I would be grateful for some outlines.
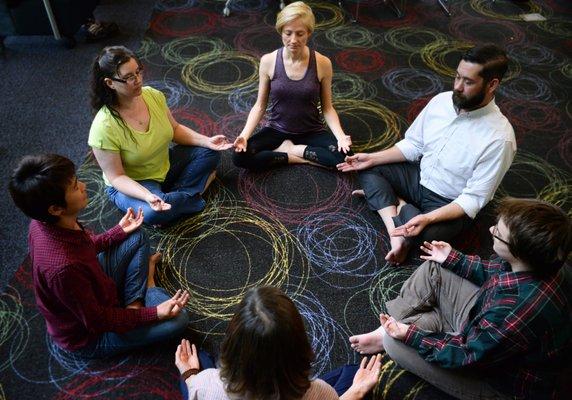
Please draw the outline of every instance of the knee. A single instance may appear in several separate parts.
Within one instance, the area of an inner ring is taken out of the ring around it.
[[[193,147],[192,150],[192,157],[189,158],[189,160],[195,160],[205,164],[210,169],[215,169],[220,161],[221,155],[220,157],[220,152],[208,148],[202,147]]]
[[[440,269],[440,264],[434,261],[427,260],[420,265],[415,272],[416,274],[420,274],[426,276],[431,276],[436,274],[439,273]]]
[[[201,148],[200,155],[204,158],[205,158],[209,159],[211,163],[217,164],[220,160],[221,156],[219,151],[216,151],[211,149],[205,148]]]
[[[137,229],[137,230],[129,234],[128,239],[133,244],[138,247],[143,246],[148,244],[149,242],[148,238],[145,232],[141,229]]]
[[[169,218],[169,211],[156,211],[152,209],[151,209],[145,213],[144,218],[144,222],[149,225],[161,225],[169,223],[171,218]]]
[[[375,171],[368,169],[366,170],[358,171],[358,179],[362,188],[378,188],[379,186],[378,184],[379,176]]]

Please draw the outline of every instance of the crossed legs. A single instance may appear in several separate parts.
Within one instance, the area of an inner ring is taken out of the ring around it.
[[[468,317],[469,312],[475,302],[478,291],[478,287],[467,280],[442,267],[437,263],[426,260],[404,283],[397,298],[386,303],[388,313],[399,321],[408,324],[414,324],[423,329],[434,332],[446,332],[459,331],[462,324]],[[363,354],[374,354],[384,349],[383,336],[384,331],[381,326],[375,330],[365,334],[350,337],[351,348]]]
[[[400,263],[406,259],[409,250],[413,244],[419,244],[425,241],[440,240],[449,241],[453,239],[470,223],[470,219],[467,217],[446,221],[437,222],[426,227],[419,236],[406,238],[399,236],[391,236],[392,231],[421,213],[426,213],[447,205],[452,201],[426,188],[420,184],[420,172],[418,164],[404,162],[377,166],[359,173],[359,179],[364,191],[355,191],[356,196],[363,193],[370,209],[376,212],[380,215],[390,237],[391,248],[386,256],[387,262]]]
[[[479,288],[467,280],[441,267],[438,263],[427,261],[418,268],[404,284],[397,298],[386,303],[389,314],[403,323],[414,324],[422,329],[434,332],[455,332],[460,330],[476,300]],[[508,398],[490,386],[483,378],[474,372],[468,373],[462,370],[445,369],[425,361],[415,349],[387,335],[381,326],[371,332],[350,337],[351,348],[363,354],[374,354],[383,350],[401,367],[416,375],[449,394],[460,399],[506,399]]]

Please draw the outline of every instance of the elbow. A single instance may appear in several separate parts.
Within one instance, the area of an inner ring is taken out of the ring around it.
[[[252,113],[256,113],[257,114],[262,115],[265,113],[267,106],[267,102],[265,102],[257,101],[253,106],[251,110]]]
[[[117,189],[120,184],[121,180],[122,182],[123,177],[127,177],[126,176],[125,174],[118,174],[110,175],[106,174],[106,176],[109,182],[113,187]]]

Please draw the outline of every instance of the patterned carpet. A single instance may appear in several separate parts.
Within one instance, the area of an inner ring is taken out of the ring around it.
[[[334,103],[346,132],[353,137],[354,151],[375,151],[395,144],[431,96],[452,88],[452,79],[460,54],[475,43],[492,42],[505,46],[513,62],[496,100],[515,128],[519,149],[516,159],[491,205],[479,215],[472,230],[456,241],[457,248],[489,256],[491,243],[487,230],[492,218],[495,201],[506,194],[544,199],[570,210],[572,199],[570,186],[572,102],[568,93],[572,88],[572,9],[567,1],[524,2],[476,0],[452,2],[452,18],[445,15],[436,1],[407,2],[404,17],[399,19],[382,0],[346,2],[343,10],[334,2],[310,2],[319,23],[309,45],[332,59]],[[351,190],[358,187],[356,177],[309,166],[281,168],[261,173],[248,173],[235,168],[227,151],[217,171],[217,179],[207,194],[207,210],[166,229],[145,228],[155,247],[164,257],[158,271],[158,283],[171,292],[182,287],[191,291],[189,339],[215,354],[229,319],[248,287],[268,284],[280,287],[293,298],[304,318],[316,357],[314,369],[316,376],[344,363],[354,363],[359,359],[349,346],[347,336],[375,329],[378,315],[420,261],[415,251],[403,268],[385,264],[389,241],[380,219],[358,198],[351,198]],[[223,134],[233,141],[238,134],[256,97],[259,56],[280,47],[280,38],[273,29],[278,3],[261,0],[233,1],[229,18],[222,15],[223,1],[158,1],[147,35],[137,51],[146,69],[145,83],[164,92],[176,119],[207,135]],[[174,342],[106,361],[90,362],[79,360],[52,345],[34,304],[29,263],[24,262],[4,294],[0,295],[0,399],[75,398],[180,398],[176,370],[173,364]],[[385,356],[381,380],[373,396],[378,399],[447,399],[446,395],[402,370]],[[90,203],[81,220],[96,232],[111,227],[121,215],[104,197],[102,175],[89,154],[78,175],[89,184]],[[538,12],[549,19],[543,22],[524,22],[518,15]],[[354,14],[359,3],[358,23],[351,23],[347,10]]]

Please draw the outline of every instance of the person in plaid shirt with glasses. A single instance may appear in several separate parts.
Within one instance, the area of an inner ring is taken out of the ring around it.
[[[568,283],[562,268],[570,252],[572,244],[572,223],[570,217],[558,207],[539,200],[508,198],[500,202],[498,223],[491,228],[496,256],[487,261],[477,256],[464,255],[443,241],[423,242],[421,258],[426,260],[404,284],[397,298],[386,303],[388,314],[380,314],[381,326],[374,331],[349,338],[352,348],[363,354],[376,353],[384,349],[396,363],[454,397],[462,399],[534,399],[557,398],[558,381],[561,371],[570,364],[572,328]]]

